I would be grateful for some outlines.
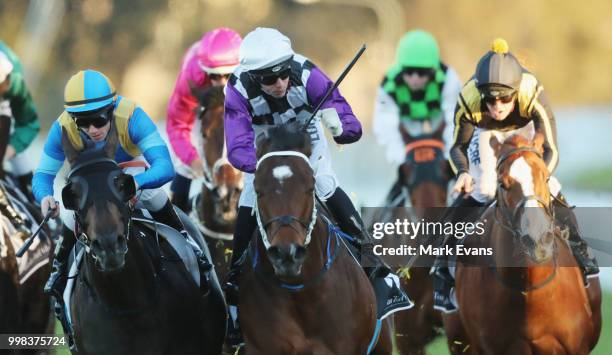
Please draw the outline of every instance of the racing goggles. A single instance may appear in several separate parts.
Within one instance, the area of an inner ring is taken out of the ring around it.
[[[515,99],[516,95],[515,93],[509,93],[511,94],[506,94],[498,96],[488,95],[483,95],[483,100],[486,104],[493,105],[499,100],[502,104],[507,104],[511,102]]]
[[[290,74],[290,69],[284,69],[284,70],[274,73],[267,75],[256,74],[252,74],[256,81],[264,85],[272,85],[276,83],[278,79],[284,80],[288,78]]]
[[[78,128],[82,129],[86,129],[93,125],[96,128],[101,128],[107,124],[111,120],[112,116],[114,105],[109,106],[93,112],[87,112],[83,113],[77,112],[70,113],[76,124]]]
[[[434,74],[434,70],[430,68],[412,67],[407,67],[402,70],[402,73],[407,75],[410,76],[414,74],[416,74],[421,77],[428,76],[433,76]]]
[[[219,81],[223,79],[229,79],[229,78],[231,74],[221,74],[211,73],[213,74],[208,74],[208,78],[209,77],[211,81]]]

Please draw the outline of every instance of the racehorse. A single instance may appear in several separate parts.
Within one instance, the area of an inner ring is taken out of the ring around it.
[[[442,137],[444,127],[442,123],[434,132],[418,136],[411,136],[405,128],[400,125],[400,132],[405,145],[405,159],[399,168],[399,177],[395,187],[397,196],[376,216],[370,217],[372,222],[386,222],[406,219],[416,222],[422,219],[429,221],[438,220],[438,215],[447,204],[447,186],[452,177],[452,172],[444,155],[444,143]],[[402,289],[411,296],[416,306],[395,315],[395,345],[400,354],[424,354],[426,345],[440,333],[436,330],[442,326],[441,314],[433,309],[433,289],[429,269],[432,263],[415,256],[398,261],[392,265],[402,265],[399,270]],[[416,247],[427,242],[427,236],[418,236],[413,239],[403,239],[402,244]],[[391,247],[395,241],[392,237],[381,240],[382,246]]]
[[[226,314],[224,302],[220,292],[202,292],[166,238],[160,238],[157,232],[165,226],[154,224],[154,231],[134,220],[128,203],[135,195],[135,184],[131,176],[123,172],[113,159],[118,145],[116,128],[113,122],[104,149],[80,152],[75,149],[67,138],[66,132],[62,132],[62,143],[66,157],[72,167],[67,184],[62,191],[63,202],[67,209],[75,210],[75,233],[85,252],[70,300],[71,321],[77,354],[220,354],[225,332]]]
[[[543,134],[537,133],[533,142],[519,135],[512,136],[501,143],[493,136],[490,143],[496,153],[498,184],[495,203],[486,210],[480,219],[484,224],[485,235],[467,237],[464,241],[465,248],[491,247],[494,253],[483,267],[483,256],[458,256],[455,276],[458,313],[443,316],[451,353],[488,354],[586,354],[596,346],[601,328],[601,293],[598,279],[591,280],[589,286],[585,288],[581,272],[559,228],[555,226],[548,181],[549,173],[542,157]]]
[[[258,138],[258,161],[254,183],[257,199],[255,209],[260,231],[252,240],[249,251],[251,260],[241,282],[239,317],[245,339],[247,354],[391,354],[391,324],[387,321],[377,322],[375,295],[368,279],[330,223],[316,208],[314,174],[307,157],[312,153],[309,135],[292,125],[274,127]]]
[[[202,148],[204,157],[204,176],[201,193],[193,199],[192,219],[197,220],[201,231],[207,242],[218,274],[227,276],[232,247],[232,241],[236,218],[237,205],[243,185],[243,174],[229,163],[225,150],[224,135],[224,95],[222,87],[212,87],[206,90],[192,89],[200,104],[198,117],[201,121]]]
[[[32,334],[51,333],[54,325],[48,296],[43,293],[43,288],[50,271],[51,251],[54,245],[50,239],[50,230],[45,226],[39,236],[40,240],[22,259],[18,259],[15,254],[17,249],[29,235],[16,230],[8,216],[1,215],[0,220],[0,305],[0,333],[28,333]],[[6,172],[0,163],[0,186],[6,199],[22,217],[26,227],[36,227],[43,219],[37,207],[28,198],[28,191],[21,191],[21,184],[10,173]],[[0,120],[0,156],[4,156],[9,135],[10,127],[10,118],[3,116]],[[38,350],[22,349],[13,353],[26,354],[36,354]]]

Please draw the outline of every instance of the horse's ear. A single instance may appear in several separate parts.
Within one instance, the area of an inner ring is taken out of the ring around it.
[[[86,182],[78,178],[74,178],[74,180],[67,183],[63,188],[61,194],[62,198],[62,202],[65,208],[69,210],[79,211],[84,207],[87,191]]]
[[[256,155],[257,159],[261,158],[265,153],[268,149],[269,143],[270,143],[270,139],[268,138],[268,134],[266,130],[265,130],[257,136],[255,142],[256,140]]]
[[[67,160],[71,166],[75,162],[79,152],[72,144],[72,143],[69,138],[68,135],[66,128],[62,127],[61,139],[63,150]]]
[[[545,140],[544,136],[542,132],[538,130],[535,135],[533,140],[533,144],[534,148],[540,152],[540,154],[543,154],[543,145]]]
[[[116,129],[115,119],[112,119],[110,125],[109,131],[106,140],[106,144],[104,148],[105,155],[109,158],[114,160],[115,156],[118,146],[119,142],[117,128]]]
[[[415,138],[413,136],[412,137],[408,131],[400,121],[399,126],[400,134],[401,134],[404,144],[407,144],[413,141],[414,141]]]
[[[493,150],[496,156],[497,156],[502,144],[495,135],[492,135],[489,141],[490,146]]]
[[[125,173],[121,173],[115,177],[113,181],[114,186],[119,193],[119,198],[124,202],[128,201],[135,196],[136,192],[136,185],[133,176]]]

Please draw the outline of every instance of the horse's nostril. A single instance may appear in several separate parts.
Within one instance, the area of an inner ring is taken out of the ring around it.
[[[118,250],[125,250],[127,246],[127,241],[125,236],[123,235],[119,235],[117,239],[117,246]]]
[[[271,246],[268,250],[268,254],[271,259],[277,261],[282,259],[283,257],[281,250],[278,246]]]
[[[302,260],[305,258],[306,254],[306,247],[300,245],[296,246],[296,247],[294,256],[295,260]]]
[[[94,252],[98,252],[102,250],[101,244],[99,240],[95,239],[96,240],[93,240],[91,244],[91,248]]]

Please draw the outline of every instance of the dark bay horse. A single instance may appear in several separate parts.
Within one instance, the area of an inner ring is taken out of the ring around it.
[[[443,316],[451,353],[459,354],[586,354],[595,347],[601,328],[601,293],[598,279],[591,280],[589,288],[585,288],[581,273],[563,235],[555,225],[548,182],[549,174],[542,157],[543,134],[537,133],[532,143],[518,134],[509,138],[502,144],[494,136],[490,141],[498,159],[497,167],[498,185],[495,204],[486,210],[480,220],[484,222],[485,235],[468,237],[464,242],[465,247],[492,247],[493,254],[485,266],[468,266],[483,265],[483,256],[459,256],[455,272],[458,313]]]
[[[389,321],[377,322],[375,295],[368,279],[357,262],[350,255],[344,243],[316,208],[314,189],[315,185],[314,174],[308,159],[311,149],[309,136],[294,127],[279,126],[269,130],[264,138],[258,139],[258,166],[255,173],[254,186],[257,196],[255,209],[259,225],[259,234],[252,240],[250,249],[251,263],[241,282],[239,316],[246,344],[246,354],[368,354],[391,354],[392,341]]]
[[[204,157],[204,177],[201,192],[193,201],[193,205],[191,217],[199,222],[199,226],[206,239],[218,274],[227,275],[232,248],[232,242],[235,225],[237,205],[243,185],[243,174],[229,163],[225,150],[224,125],[224,95],[222,87],[212,87],[206,90],[191,89],[200,103],[198,116],[201,121],[201,129],[202,145]]]
[[[67,209],[75,210],[77,243],[83,245],[86,252],[73,289],[70,305],[77,354],[220,354],[225,332],[226,314],[223,300],[210,291],[204,294],[187,271],[182,261],[166,240],[132,219],[128,201],[135,196],[134,179],[123,172],[113,160],[118,143],[116,129],[113,123],[104,149],[91,152],[77,152],[63,132],[62,143],[66,156],[72,168],[66,186],[62,191],[62,199]]]
[[[44,228],[34,257],[26,251],[26,257],[20,260],[15,255],[16,251],[13,242],[21,243],[29,234],[23,234],[14,228],[9,217],[2,215],[0,219],[0,333],[51,333],[54,326],[49,299],[43,292],[43,288],[51,267],[50,261],[53,244],[50,239],[51,234],[49,228]],[[20,182],[3,168],[0,163],[0,183],[4,196],[17,212],[27,216],[24,221],[27,227],[37,227],[43,219],[37,206],[30,200],[28,191],[23,191]],[[3,116],[0,120],[0,156],[4,156],[9,135],[10,127],[10,118]],[[34,354],[40,352],[36,350],[15,350],[14,354]],[[20,274],[18,262],[25,263],[26,267]],[[34,258],[26,261],[28,257]]]
[[[444,123],[431,133],[412,137],[401,124],[400,131],[405,147],[405,159],[399,168],[398,180],[395,187],[397,195],[386,209],[380,209],[381,213],[376,216],[369,216],[370,222],[386,222],[406,219],[415,222],[420,220],[435,221],[447,202],[447,186],[452,177],[452,172],[444,155],[444,143],[442,137]],[[403,312],[398,312],[395,316],[395,345],[400,354],[424,354],[426,345],[439,335],[438,329],[442,327],[441,315],[433,309],[433,291],[432,280],[429,274],[431,261],[419,260],[415,257],[410,257],[391,266],[401,265],[398,272],[403,290],[412,297],[415,306]],[[414,239],[403,239],[402,244],[416,247],[427,242],[427,236],[419,236]],[[383,246],[392,247],[393,238],[384,238],[382,242]]]

